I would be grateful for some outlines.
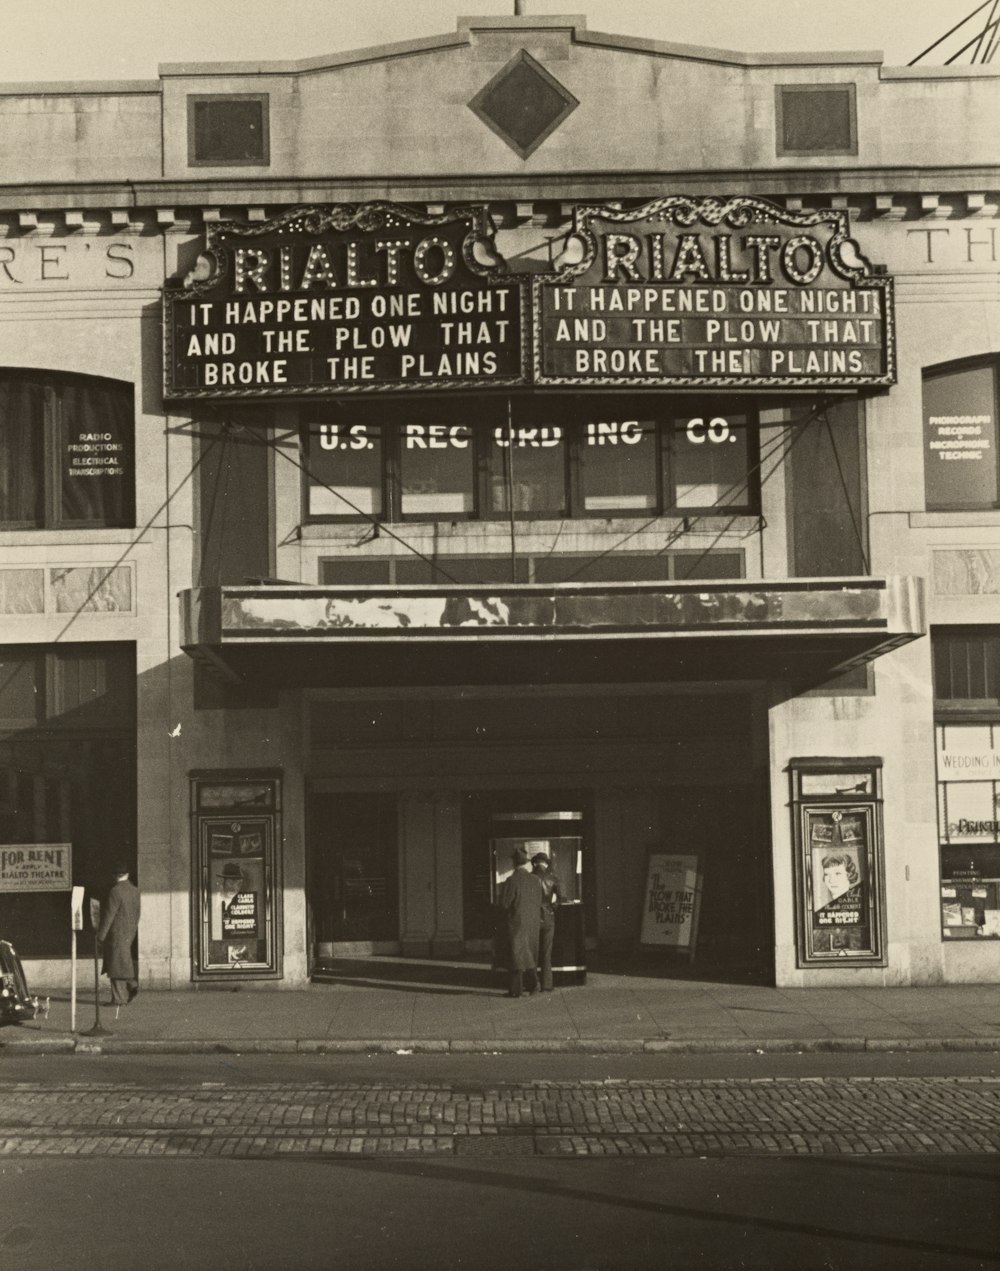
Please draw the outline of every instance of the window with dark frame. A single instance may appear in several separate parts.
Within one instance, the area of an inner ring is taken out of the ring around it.
[[[654,552],[617,552],[609,554],[568,553],[520,554],[512,565],[510,555],[487,556],[442,554],[433,559],[414,555],[322,558],[319,563],[319,584],[339,587],[416,585],[540,583],[585,582],[640,582],[739,579],[745,576],[745,553],[740,549],[712,549],[706,551],[683,549]]]
[[[267,94],[188,96],[188,163],[193,166],[202,165],[223,166],[232,165],[265,166],[269,164],[269,99]]]
[[[301,418],[305,464],[304,509],[306,520],[351,519],[503,519],[509,516],[512,492],[515,515],[523,518],[658,515],[753,515],[759,500],[756,415],[723,402],[682,410],[675,399],[661,401],[607,398],[513,401],[509,420],[505,398],[445,402],[430,409],[423,403],[392,404],[342,403],[320,415],[315,408]]]
[[[856,115],[856,88],[854,84],[776,85],[777,156],[793,155],[798,156],[846,154],[858,154]]]
[[[133,385],[100,378],[36,371],[0,370],[0,527],[9,528],[131,527],[135,525],[134,462],[134,392]]]
[[[923,399],[925,498],[927,511],[988,510],[1000,507],[1000,463],[997,420],[999,358],[995,356],[927,368],[923,378]]]
[[[935,627],[932,632],[932,643],[935,710],[938,715],[965,711],[992,712],[1000,725],[1000,626],[968,627]]]

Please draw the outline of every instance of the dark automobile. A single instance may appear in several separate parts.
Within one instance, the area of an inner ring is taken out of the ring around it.
[[[0,940],[0,1023],[17,1023],[34,1018],[39,1011],[39,1000],[29,993],[21,961],[12,945],[8,941]]]

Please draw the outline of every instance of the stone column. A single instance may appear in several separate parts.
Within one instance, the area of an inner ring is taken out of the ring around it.
[[[404,792],[399,800],[400,953],[409,957],[429,957],[435,928],[435,796],[429,792]]]
[[[463,925],[461,801],[457,794],[450,792],[436,792],[434,797],[435,924],[431,944],[432,957],[458,957],[464,952]]]

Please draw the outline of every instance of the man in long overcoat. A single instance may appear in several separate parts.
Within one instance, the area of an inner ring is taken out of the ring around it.
[[[510,974],[508,996],[518,998],[524,989],[530,994],[538,991],[537,972],[540,928],[544,898],[544,889],[538,876],[532,873],[528,853],[524,847],[517,847],[512,857],[515,868],[499,889],[498,901],[500,934],[505,937],[504,959]]]
[[[138,965],[133,951],[140,915],[140,894],[138,889],[129,879],[128,866],[120,865],[114,869],[115,882],[102,909],[102,916],[96,939],[103,947],[103,972],[109,976],[112,1004],[118,1006],[130,1004],[138,992]]]

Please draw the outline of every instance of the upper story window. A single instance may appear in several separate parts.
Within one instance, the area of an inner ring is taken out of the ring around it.
[[[26,528],[121,527],[134,525],[134,395],[132,385],[106,379],[26,370],[0,370],[0,528]]]
[[[676,399],[607,398],[514,401],[509,416],[505,399],[474,398],[431,405],[420,403],[381,404],[362,402],[310,408],[302,424],[306,456],[305,513],[307,520],[372,516],[388,519],[502,519],[513,511],[524,518],[653,515],[662,512],[729,515],[757,510],[756,426],[747,412],[721,402],[681,410]]]
[[[1000,359],[993,358],[932,368],[924,372],[923,403],[926,505],[928,510],[964,510],[991,509],[1000,506],[997,423],[998,371]]]
[[[939,718],[964,712],[989,713],[1000,722],[1000,627],[970,627],[952,626],[935,628],[932,632],[935,710]]]
[[[777,156],[797,156],[858,154],[855,84],[776,85]]]
[[[221,96],[188,96],[188,161],[190,166],[263,166],[269,164],[269,100],[267,94],[234,94]]]

